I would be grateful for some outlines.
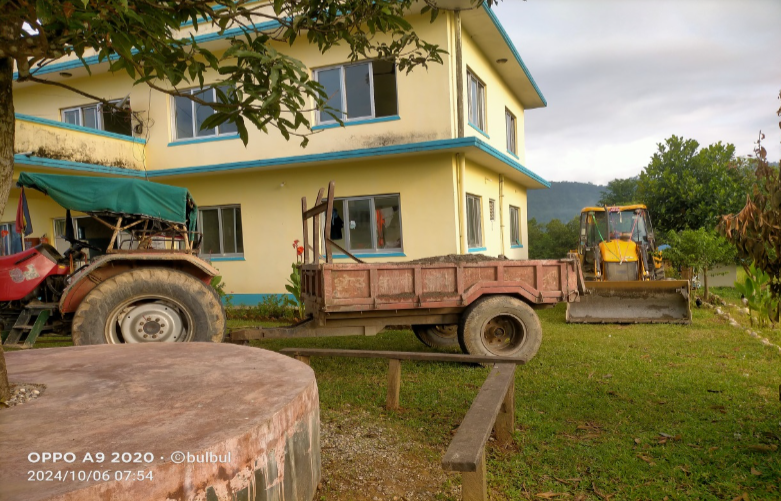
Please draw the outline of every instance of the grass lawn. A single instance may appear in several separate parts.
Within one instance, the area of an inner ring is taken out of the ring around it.
[[[694,309],[694,325],[575,326],[564,323],[564,304],[541,312],[544,336],[539,355],[516,371],[516,430],[513,447],[502,448],[491,444],[488,450],[488,486],[492,499],[732,500],[747,494],[746,500],[781,500],[781,450],[781,407],[778,394],[781,377],[779,353],[716,317],[712,310]],[[435,470],[458,425],[488,373],[488,368],[438,363],[403,363],[400,411],[384,411],[387,365],[383,360],[314,358],[311,362],[319,384],[322,421],[330,426],[349,417],[369,426],[375,423],[410,447],[419,461]],[[428,351],[409,331],[391,331],[372,337],[327,338],[255,341],[253,346],[276,350],[286,347],[318,347],[418,351]],[[363,499],[352,492],[325,486],[319,499]],[[449,475],[437,487],[439,499],[455,499],[451,484],[460,482],[458,476]],[[333,473],[323,469],[324,480]],[[324,459],[333,452],[323,450]]]
[[[488,483],[493,499],[536,499],[558,493],[581,499],[614,499],[731,500],[747,492],[749,499],[781,499],[781,464],[777,448],[781,439],[781,415],[778,396],[780,356],[744,333],[722,322],[712,312],[694,309],[694,325],[576,326],[564,323],[564,304],[553,309],[540,311],[545,336],[539,353],[528,365],[518,368],[516,386],[516,431],[514,448],[489,448]],[[400,412],[388,412],[383,409],[387,374],[384,360],[312,359],[318,380],[323,418],[331,419],[346,407],[383,423],[406,441],[416,442],[435,468],[489,369],[447,364],[403,363]],[[339,338],[260,341],[253,345],[274,350],[290,346],[393,350],[425,350],[410,331],[386,332],[374,338]],[[332,492],[325,499],[351,499]]]

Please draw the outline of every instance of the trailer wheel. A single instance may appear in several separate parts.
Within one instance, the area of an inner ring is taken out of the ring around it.
[[[532,308],[519,299],[508,296],[490,296],[478,300],[467,308],[462,315],[458,331],[458,339],[463,352],[474,355],[515,357],[529,360],[535,356],[540,346],[542,337],[542,328],[538,317]]]
[[[140,268],[119,274],[101,283],[86,296],[77,309],[72,322],[73,345],[83,345],[160,342],[222,342],[226,326],[224,310],[216,291],[189,274],[179,271],[161,268]]]
[[[457,334],[458,330],[458,325],[413,325],[412,329],[416,336],[422,343],[431,348],[448,348],[458,346],[458,338]]]

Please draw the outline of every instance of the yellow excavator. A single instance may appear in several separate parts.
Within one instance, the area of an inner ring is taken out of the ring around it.
[[[666,280],[660,253],[657,249],[649,213],[645,205],[586,207],[581,212],[579,244],[577,250],[570,253],[571,257],[579,259],[584,276],[586,293],[579,302],[568,303],[566,319],[570,323],[692,323],[689,298],[690,288],[688,280]]]

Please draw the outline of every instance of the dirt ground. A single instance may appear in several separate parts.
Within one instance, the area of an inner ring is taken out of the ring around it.
[[[411,501],[441,499],[460,499],[460,485],[455,485],[457,476],[443,472],[439,460],[445,451],[423,451],[384,427],[382,422],[349,408],[342,411],[326,412],[321,417],[322,480],[315,499],[322,500],[381,501]]]
[[[466,254],[462,255],[450,254],[452,255],[439,256],[424,258],[412,261],[407,264],[447,264],[470,263],[476,263],[490,261],[495,261],[499,259],[507,259],[505,258],[500,258],[482,255],[483,254]]]

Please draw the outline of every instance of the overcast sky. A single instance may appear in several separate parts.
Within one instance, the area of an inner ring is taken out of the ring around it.
[[[494,9],[548,102],[548,107],[529,111],[525,114],[526,166],[551,181],[572,180],[604,184],[611,179],[636,175],[647,165],[658,143],[674,134],[696,140],[704,146],[718,141],[735,144],[738,155],[750,154],[760,128],[767,136],[766,144],[771,162],[781,159],[781,132],[775,112],[781,104],[777,98],[781,87],[781,0],[527,0],[504,0]]]

